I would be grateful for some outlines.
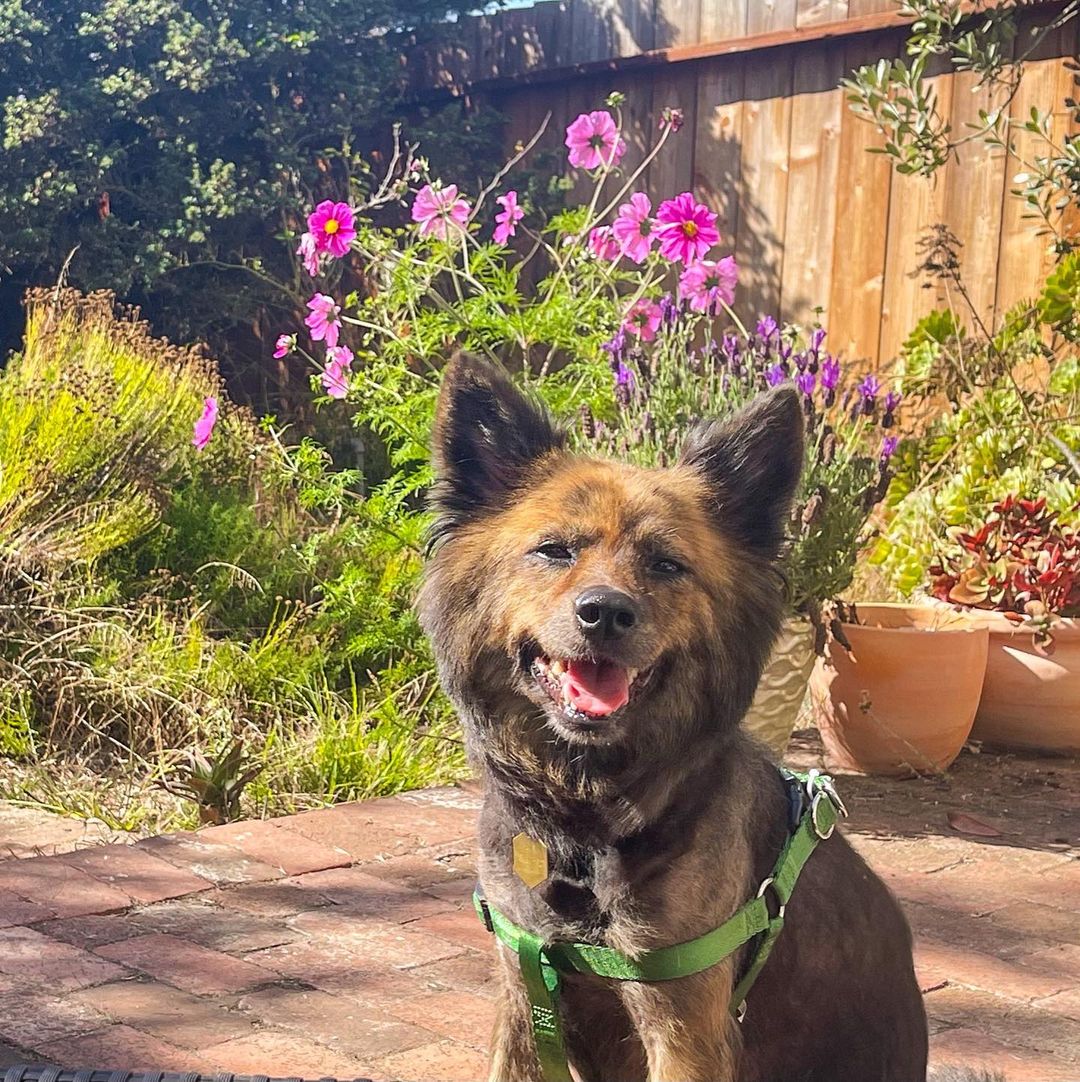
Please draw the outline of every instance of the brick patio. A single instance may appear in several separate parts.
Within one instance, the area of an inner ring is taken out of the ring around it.
[[[0,862],[0,1065],[44,1061],[66,1065],[416,1080],[481,1080],[493,1007],[487,937],[470,908],[476,797],[466,790],[442,789],[127,844],[106,844],[44,856],[18,855]],[[945,780],[892,782],[845,778],[841,787],[854,808],[847,835],[903,899],[918,938],[918,966],[931,1021],[933,1057],[1004,1069],[1010,1082],[1080,1081],[1080,866],[1075,834],[1080,806],[1080,765],[1064,761],[966,755]],[[977,837],[949,829],[947,812],[963,811],[1002,829],[1001,837]]]

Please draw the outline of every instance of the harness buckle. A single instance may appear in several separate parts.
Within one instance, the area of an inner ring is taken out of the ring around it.
[[[494,934],[495,929],[489,906],[485,898],[477,896],[477,900],[481,913],[482,919],[489,933]]]
[[[761,884],[758,890],[756,897],[760,898],[764,896],[767,890],[771,887],[778,904],[778,911],[775,918],[770,918],[770,920],[779,920],[784,917],[786,906],[775,885],[775,876],[768,876]],[[743,1009],[745,1014],[745,1003]]]
[[[835,829],[835,820],[829,826],[827,831],[823,832],[819,824],[818,815],[818,810],[823,801],[831,803],[831,796],[824,790],[820,790],[814,797],[812,802],[810,811],[811,821],[814,831],[820,840],[825,840],[832,836]]]

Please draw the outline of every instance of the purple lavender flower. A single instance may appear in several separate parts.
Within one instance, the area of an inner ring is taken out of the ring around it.
[[[836,399],[836,389],[838,385],[841,372],[841,367],[839,361],[831,355],[826,355],[821,364],[820,372],[821,386],[823,391],[824,405],[828,408],[832,406]]]
[[[778,325],[775,319],[771,316],[764,316],[758,322],[756,328],[756,333],[763,339],[765,343],[769,342],[773,336],[778,330]]]
[[[819,353],[822,344],[826,336],[826,331],[822,328],[816,328],[811,335],[810,346],[810,350],[815,354]]]
[[[879,461],[883,468],[886,465],[896,450],[899,442],[899,437],[894,435],[889,435],[884,438],[880,452]]]
[[[632,370],[624,363],[620,359],[613,367],[616,385],[620,387],[626,387],[632,390],[636,382],[636,378]]]
[[[677,320],[679,316],[679,308],[677,303],[673,299],[670,293],[666,293],[660,298],[659,305],[661,312],[661,319],[664,324],[674,324]]]
[[[877,396],[881,388],[880,382],[874,374],[870,373],[858,384],[856,390],[863,397],[860,405],[861,411],[864,415],[872,415],[875,409]]]
[[[624,330],[619,330],[610,340],[602,344],[601,348],[609,354],[612,368],[616,371],[626,344],[626,336]]]
[[[883,403],[883,408],[882,425],[885,429],[892,427],[895,419],[895,412],[902,399],[901,393],[889,391],[885,396]]]
[[[766,383],[771,387],[777,386],[788,378],[788,373],[783,364],[778,362],[766,369],[765,374]]]
[[[781,340],[779,346],[779,353],[781,358],[786,362],[790,360],[794,349],[794,343]]]
[[[808,398],[813,394],[816,383],[816,377],[812,372],[804,371],[795,377],[795,382],[796,386],[801,393]]]

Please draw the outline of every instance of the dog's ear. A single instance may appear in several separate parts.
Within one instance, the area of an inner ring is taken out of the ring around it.
[[[699,471],[708,479],[715,517],[723,529],[745,545],[767,557],[776,557],[783,540],[785,526],[803,467],[804,423],[799,395],[791,385],[784,385],[758,396],[753,402],[729,420],[700,422],[691,432],[682,451],[681,462]]]
[[[508,496],[525,481],[528,468],[544,454],[561,449],[565,440],[543,408],[530,401],[518,390],[500,365],[470,354],[458,353],[445,370],[436,410],[433,440],[433,461],[437,477],[431,500],[444,528],[465,522],[478,512],[505,506]]]

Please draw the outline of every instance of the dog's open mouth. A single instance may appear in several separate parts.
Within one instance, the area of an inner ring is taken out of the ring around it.
[[[584,658],[552,659],[539,655],[532,660],[531,670],[538,683],[550,697],[569,717],[577,719],[600,719],[608,717],[624,706],[650,680],[653,669],[635,670],[609,660]]]

